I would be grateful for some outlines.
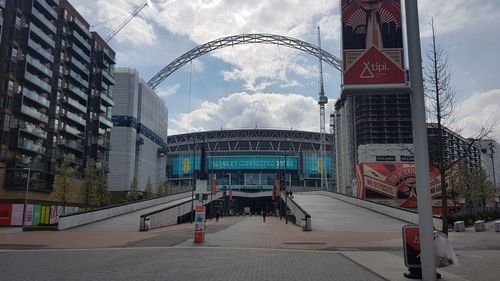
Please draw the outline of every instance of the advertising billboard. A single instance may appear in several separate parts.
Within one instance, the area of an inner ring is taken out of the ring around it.
[[[404,85],[405,79],[401,13],[400,0],[341,0],[342,18],[343,71],[343,80],[344,88],[364,87],[369,85],[378,87],[387,86]]]
[[[357,187],[357,196],[365,198],[376,197],[382,197],[394,199],[406,199],[416,192],[416,183],[415,164],[411,163],[364,163],[356,165]],[[434,197],[440,194],[440,176],[438,168],[433,168],[430,173],[431,185],[431,192]]]
[[[234,156],[217,156],[215,157],[208,157],[207,161],[208,163],[208,171],[233,170],[285,170],[297,170],[298,168],[298,158],[295,156],[286,156],[286,160],[284,156],[244,156],[240,157]],[[176,176],[191,175],[193,158],[192,156],[176,156],[172,158],[172,175]],[[194,166],[195,170],[200,169],[200,159],[198,155],[194,159]]]

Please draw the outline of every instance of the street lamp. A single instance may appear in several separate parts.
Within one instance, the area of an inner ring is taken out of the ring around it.
[[[288,149],[284,151],[285,158],[284,161],[285,159],[284,179],[285,197],[285,222],[287,225],[288,221],[288,213],[287,206],[288,192],[286,187],[287,167],[287,151],[289,148]],[[290,142],[290,138],[288,138],[285,140]]]
[[[196,140],[193,136],[191,139],[193,142],[193,146],[192,163],[191,167],[192,177],[191,204],[190,219],[190,223],[194,222],[193,221],[194,198],[195,182],[195,158],[196,144]]]
[[[31,168],[27,167],[29,168],[23,168],[23,170],[27,170],[27,176],[26,185],[25,198],[23,210],[23,215],[22,224],[23,230],[25,226],[26,214],[27,203],[29,187],[30,173]]]

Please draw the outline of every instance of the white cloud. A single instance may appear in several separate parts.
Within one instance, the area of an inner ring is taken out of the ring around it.
[[[421,0],[419,3],[419,13],[421,29],[421,35],[429,38],[432,34],[429,25],[433,17],[438,31],[442,34],[447,33],[462,31],[465,27],[475,25],[479,23],[491,22],[495,19],[500,19],[499,10],[487,1],[461,0]]]
[[[493,130],[492,137],[499,141],[500,141],[500,89],[493,89],[486,92],[479,93],[475,93],[471,96],[465,99],[460,105],[461,110],[460,114],[461,120],[465,121],[465,127],[463,133],[463,137],[474,137],[483,126],[493,126]]]
[[[166,97],[171,96],[177,93],[180,88],[181,85],[177,83],[173,85],[168,85],[164,87],[157,89],[157,92],[158,96],[162,97]]]
[[[298,130],[315,131],[319,131],[319,108],[317,102],[314,98],[293,94],[261,93],[250,94],[243,92],[239,93],[234,93],[230,96],[221,98],[215,102],[204,101],[200,107],[187,114],[182,114],[170,118],[169,135],[174,134],[191,131],[197,131],[216,130],[222,128],[292,128]],[[335,103],[334,99],[329,102],[330,108]]]

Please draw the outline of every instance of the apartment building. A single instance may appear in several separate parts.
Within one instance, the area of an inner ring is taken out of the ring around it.
[[[24,193],[18,192],[29,184],[30,198],[45,201],[51,201],[50,193],[52,189],[56,164],[65,154],[69,158],[75,177],[82,177],[87,160],[93,158],[103,169],[107,169],[110,131],[112,124],[111,120],[113,75],[116,54],[96,32],[90,32],[90,25],[67,0],[8,0],[0,2],[3,20],[0,53],[0,85],[2,89],[0,96],[1,107],[0,114],[1,147],[0,154],[0,191],[2,199],[17,200],[24,197]]]

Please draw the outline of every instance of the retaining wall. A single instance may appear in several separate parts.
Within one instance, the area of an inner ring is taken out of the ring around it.
[[[98,221],[110,218],[132,212],[154,206],[170,202],[171,201],[191,196],[191,192],[185,192],[158,198],[151,199],[107,207],[99,209],[78,213],[61,216],[59,217],[58,230],[62,230],[79,226]]]

